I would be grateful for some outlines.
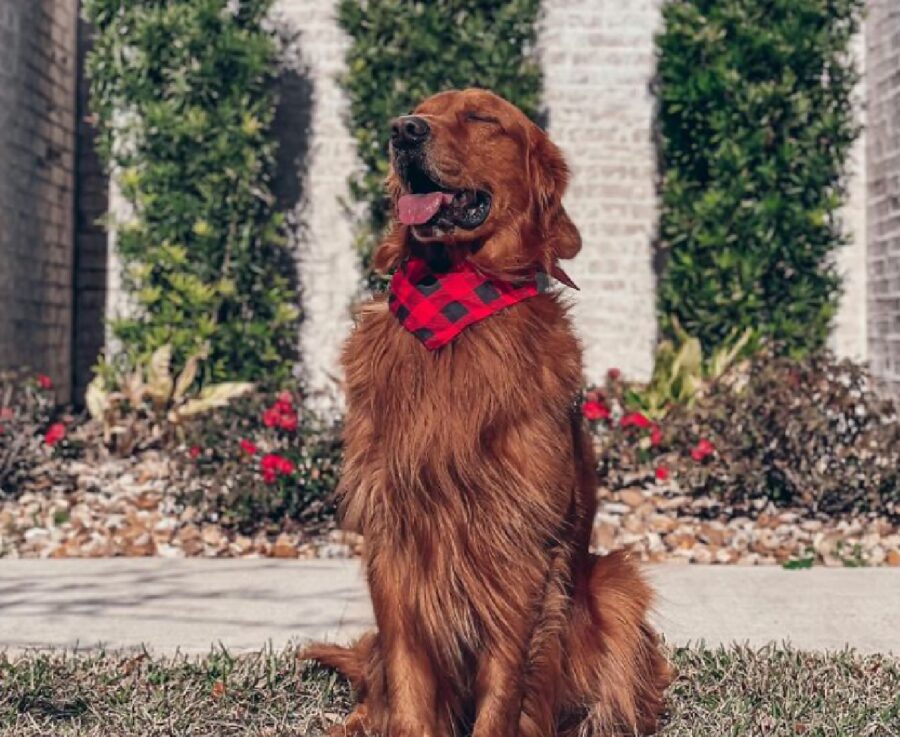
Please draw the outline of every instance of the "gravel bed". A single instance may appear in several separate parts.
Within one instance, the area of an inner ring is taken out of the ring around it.
[[[290,525],[244,534],[209,519],[198,508],[180,503],[172,490],[196,487],[197,479],[184,479],[164,455],[150,451],[137,457],[90,463],[68,461],[64,473],[54,472],[36,476],[48,480],[14,500],[0,501],[0,556],[31,558],[138,556],[183,557],[277,557],[284,558],[351,557],[362,553],[363,539],[324,524],[312,530]],[[882,517],[836,519],[812,514],[807,509],[778,509],[762,501],[745,510],[724,509],[713,500],[688,498],[672,486],[660,484],[652,487],[602,493],[592,540],[596,553],[629,547],[645,561],[708,564],[827,566],[881,565],[900,566],[900,529]]]

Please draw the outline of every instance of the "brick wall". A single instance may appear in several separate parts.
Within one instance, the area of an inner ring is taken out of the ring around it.
[[[900,396],[900,4],[895,0],[871,0],[867,25],[868,65],[868,215],[869,237],[868,264],[869,294],[869,328],[868,347],[873,373],[885,385]]]
[[[74,154],[77,0],[4,0],[0,5],[0,367],[28,365],[52,375],[62,400],[69,399],[71,371]]]
[[[647,377],[651,369],[656,330],[652,244],[657,230],[656,166],[653,127],[654,99],[649,89],[655,72],[654,37],[660,26],[660,0],[545,0],[538,50],[543,64],[550,133],[566,153],[574,174],[565,205],[584,236],[584,250],[568,269],[582,290],[573,296],[576,325],[584,344],[588,378],[598,379],[614,365],[633,378]],[[347,103],[336,82],[349,41],[335,23],[334,0],[277,0],[274,13],[277,29],[292,40],[285,61],[284,90],[287,94],[276,123],[282,149],[277,188],[282,205],[291,213],[305,316],[300,336],[306,377],[313,389],[328,392],[334,389],[340,347],[350,326],[350,308],[358,293],[359,273],[353,246],[353,228],[340,200],[347,197],[347,179],[358,164],[345,122]],[[865,156],[862,142],[853,155],[850,201],[843,215],[854,244],[840,254],[840,267],[846,278],[846,289],[831,345],[841,354],[865,359],[867,306]],[[114,256],[107,274],[109,312],[121,311]],[[121,209],[112,191],[113,210]]]
[[[576,327],[584,343],[587,376],[597,380],[613,365],[635,379],[649,376],[656,337],[653,249],[657,228],[656,166],[653,128],[654,100],[650,87],[655,71],[654,35],[660,27],[660,0],[545,0],[539,43],[551,135],[566,153],[574,177],[565,203],[585,242],[581,255],[567,268],[582,290],[573,296]],[[356,294],[358,271],[352,247],[352,228],[338,200],[347,196],[346,180],[357,163],[344,119],[347,102],[336,84],[348,40],[334,22],[333,3],[321,0],[279,0],[277,8],[283,30],[297,36],[297,62],[312,89],[303,197],[295,209],[299,219],[296,232],[306,319],[301,333],[306,372],[314,388],[333,387],[338,351],[349,327],[348,310]],[[853,243],[839,255],[846,291],[835,324],[832,346],[840,354],[864,359],[866,352],[866,225],[864,145],[860,141],[851,162],[850,198],[843,215]],[[862,41],[856,45],[860,63],[864,58]],[[865,90],[859,89],[860,109]]]
[[[583,290],[573,296],[576,326],[585,342],[588,377],[599,379],[608,367],[617,366],[635,378],[649,375],[655,337],[653,247],[657,224],[651,83],[654,72],[653,36],[659,27],[660,0],[545,0],[539,43],[551,134],[567,154],[574,177],[565,203],[584,237],[584,249],[569,270]],[[276,189],[283,207],[291,214],[306,319],[300,331],[305,374],[314,390],[334,391],[339,348],[350,326],[350,310],[360,282],[351,224],[340,200],[347,197],[347,179],[358,164],[345,122],[347,103],[336,82],[348,42],[334,20],[334,0],[278,0],[274,13],[280,33],[289,38],[282,92],[284,98],[276,124],[282,149]],[[77,130],[84,154],[78,160],[81,183],[77,214],[75,381],[80,392],[88,376],[87,369],[101,343],[99,316],[105,299],[107,315],[123,310],[117,286],[117,261],[93,223],[106,204],[103,176],[90,153],[90,131],[82,122]],[[6,347],[33,337],[28,356],[46,354],[64,365],[66,331],[56,327],[66,322],[67,285],[59,269],[71,261],[71,245],[63,242],[45,253],[58,253],[55,273],[49,261],[28,287],[22,264],[34,260],[35,249],[19,247],[20,253],[0,275],[0,302],[6,315],[0,323],[0,345],[9,364],[23,359]],[[854,241],[840,256],[848,286],[831,345],[840,353],[865,358],[867,313],[865,156],[861,145],[854,156],[851,199],[844,217]],[[4,8],[0,20],[6,36],[37,38],[38,42],[0,43],[1,72],[20,81],[0,87],[0,95],[20,97],[40,82],[23,82],[35,75],[33,62],[27,76],[5,70],[48,47],[33,19],[54,9],[59,29],[63,0],[17,1]],[[5,213],[12,198],[29,204],[45,197],[20,185],[29,177],[1,177],[0,202]],[[873,229],[875,283],[884,295],[890,291],[890,276],[881,225]],[[17,151],[19,171],[55,166],[37,157],[23,159],[9,126],[1,126],[2,152]],[[892,340],[884,329],[891,323],[873,313],[868,348],[876,352]],[[19,138],[34,146],[34,139],[21,131],[44,131],[34,116],[19,126]],[[34,236],[0,240],[2,253],[12,253],[13,243],[34,243]],[[14,226],[23,233],[45,227],[18,215]],[[67,186],[67,170],[57,172],[57,196],[72,196]],[[875,12],[888,17],[890,0],[875,0]],[[882,215],[891,202],[883,197],[868,212]],[[882,310],[885,299],[872,297],[867,308]],[[884,144],[870,141],[869,156],[884,151]],[[56,70],[55,78],[68,79],[71,67]],[[873,108],[881,111],[890,101],[875,100]],[[868,90],[886,87],[871,77]],[[36,332],[28,332],[29,321],[42,325]],[[112,210],[122,210],[113,190]],[[873,187],[888,186],[873,174]],[[63,377],[67,367],[49,366]],[[886,74],[882,63],[874,74]]]
[[[599,379],[608,367],[617,366],[629,377],[646,379],[652,367],[652,350],[656,335],[651,245],[656,232],[655,157],[651,129],[654,102],[648,86],[654,73],[653,36],[659,24],[659,0],[546,0],[539,47],[545,76],[545,101],[549,109],[549,133],[565,152],[574,176],[565,205],[583,236],[583,251],[568,269],[581,290],[575,297],[575,322],[585,345],[586,368],[589,378]]]
[[[80,75],[78,85],[77,148],[77,182],[75,224],[73,371],[73,395],[76,401],[81,401],[87,385],[92,377],[92,368],[105,344],[105,331],[104,324],[107,294],[107,262],[108,256],[107,235],[104,227],[99,221],[106,214],[109,197],[108,181],[95,149],[95,130],[89,118],[89,85],[83,73],[85,58],[90,46],[91,33],[87,24],[80,21],[78,60]]]

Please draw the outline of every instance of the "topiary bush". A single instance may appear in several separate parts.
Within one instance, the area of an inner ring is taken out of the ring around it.
[[[88,64],[93,109],[99,126],[99,147],[133,214],[115,225],[129,312],[112,326],[129,365],[146,365],[155,350],[170,344],[176,371],[180,371],[192,356],[206,355],[198,380],[244,379],[276,382],[291,373],[299,314],[292,276],[294,270],[270,188],[274,165],[274,144],[269,136],[275,108],[272,77],[277,70],[275,38],[263,23],[272,0],[85,0],[85,15],[98,31]]]
[[[836,250],[848,241],[838,214],[844,199],[847,155],[858,133],[851,94],[859,78],[849,48],[859,29],[865,0],[668,0],[663,9],[665,28],[658,39],[659,121],[661,136],[662,191],[661,244],[667,263],[659,285],[659,312],[664,332],[671,333],[672,315],[707,348],[721,344],[732,331],[754,328],[762,339],[771,338],[788,353],[799,355],[824,346],[840,293],[840,280],[835,263]]]
[[[408,112],[423,99],[444,89],[474,87],[489,88],[518,106],[533,119],[540,120],[541,73],[534,51],[540,0],[434,0],[430,2],[409,2],[405,0],[341,0],[338,5],[338,22],[353,40],[347,55],[348,69],[341,82],[350,99],[349,125],[365,170],[349,182],[352,199],[365,207],[356,241],[369,286],[378,286],[382,282],[370,270],[371,253],[388,223],[392,213],[384,193],[384,179],[388,172],[388,122],[394,117]]]
[[[652,420],[630,404],[631,386],[617,379],[588,392],[583,408],[597,439],[601,476],[612,491],[639,484],[665,482],[690,495],[709,498],[751,515],[758,500],[833,515],[873,512],[900,522],[900,420],[895,406],[872,391],[866,370],[849,360],[838,360],[824,351],[799,359],[762,353],[701,387],[692,405],[673,405],[664,417]]]

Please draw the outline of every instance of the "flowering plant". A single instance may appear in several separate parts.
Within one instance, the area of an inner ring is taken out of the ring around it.
[[[341,456],[340,424],[303,408],[298,391],[284,390],[275,395],[253,394],[235,401],[211,414],[194,418],[186,427],[188,442],[199,451],[192,462],[207,492],[203,504],[225,522],[249,530],[269,522],[280,524],[286,521],[310,523],[330,519],[333,509],[331,495],[336,486]]]
[[[656,483],[664,484],[671,479],[673,472],[668,460],[673,454],[688,452],[693,461],[699,463],[714,453],[714,445],[707,437],[697,437],[695,446],[690,449],[682,448],[672,439],[667,439],[664,427],[664,418],[652,419],[641,409],[640,403],[635,401],[635,385],[623,381],[620,369],[613,368],[608,371],[606,383],[603,387],[591,387],[586,392],[581,407],[583,415],[588,422],[595,437],[601,460],[601,468],[607,476],[615,474],[618,467],[640,466],[646,468],[645,477]]]
[[[900,520],[900,424],[895,406],[872,391],[865,369],[849,361],[839,361],[825,352],[799,360],[775,356],[764,350],[750,360],[734,365],[715,380],[707,380],[689,404],[669,406],[665,414],[652,419],[631,402],[633,384],[609,376],[604,386],[590,388],[581,407],[594,436],[602,483],[612,491],[637,486],[659,485],[684,493],[707,497],[752,514],[758,499],[832,514],[875,512]]]
[[[53,392],[53,381],[46,375],[21,371],[17,372],[0,372],[0,496],[18,492],[34,468],[52,454],[70,455],[77,450],[77,445],[68,439],[67,418],[54,422],[55,402]]]

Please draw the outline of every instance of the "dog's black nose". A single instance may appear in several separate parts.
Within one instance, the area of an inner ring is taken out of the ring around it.
[[[391,143],[396,148],[410,148],[421,145],[430,136],[430,128],[427,122],[423,118],[415,116],[402,116],[394,119],[391,123]]]

